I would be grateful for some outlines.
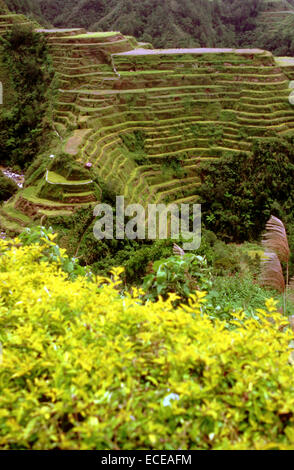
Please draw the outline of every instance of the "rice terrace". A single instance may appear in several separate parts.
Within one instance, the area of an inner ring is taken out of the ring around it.
[[[0,450],[294,450],[294,335],[294,0],[214,0],[203,2],[196,0],[152,0],[149,14],[146,1],[70,2],[35,0],[0,2]],[[159,207],[165,217],[164,237],[156,234],[156,215],[151,238],[144,235],[152,207]],[[184,235],[196,236],[195,210],[201,208],[201,244],[189,245]],[[110,235],[102,236],[100,216],[108,210]],[[182,222],[173,226],[172,207]],[[127,209],[121,212],[117,202],[123,200]],[[166,25],[158,30],[157,17]],[[131,34],[137,23],[138,39]],[[130,219],[140,212],[144,219]]]

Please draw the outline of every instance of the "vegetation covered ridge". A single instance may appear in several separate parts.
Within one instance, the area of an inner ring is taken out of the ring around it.
[[[254,140],[262,138],[271,145],[271,140],[279,136],[283,139],[290,139],[294,126],[294,110],[289,97],[292,91],[289,64],[264,49],[206,48],[153,49],[152,45],[139,43],[136,39],[116,31],[89,33],[82,28],[48,29],[37,27],[33,33],[34,41],[46,44],[46,55],[55,73],[52,83],[52,94],[48,101],[48,112],[44,114],[51,131],[46,145],[40,147],[34,160],[19,161],[27,170],[25,187],[1,207],[0,224],[7,231],[17,233],[23,230],[24,221],[31,220],[32,224],[45,219],[49,223],[61,222],[59,216],[73,217],[77,209],[90,210],[100,201],[113,201],[115,194],[124,195],[128,202],[141,203],[145,208],[149,203],[190,202],[200,201],[204,171],[201,165],[213,163],[223,158],[250,159],[251,168]],[[19,26],[17,35],[7,15],[3,15],[4,40],[11,49],[16,39],[28,36]],[[243,226],[234,232],[234,239],[242,239],[254,231],[257,222],[255,215],[251,231]],[[266,209],[261,220],[259,228],[269,215]],[[207,193],[205,202],[210,201]]]
[[[237,47],[259,47],[267,49],[278,55],[294,55],[293,31],[294,21],[294,5],[293,0],[154,0],[141,0],[137,2],[126,0],[79,0],[73,5],[71,0],[9,0],[9,6],[12,11],[32,16],[45,25],[50,24],[60,28],[81,27],[91,31],[98,31],[117,30],[125,34],[134,36],[144,42],[151,42],[157,47],[229,47],[233,45]]]
[[[250,135],[258,136],[258,128],[263,135],[266,122],[270,137],[273,124],[284,133],[291,127],[293,113],[290,105],[283,96],[287,89],[287,78],[276,65],[270,53],[260,50],[211,49],[145,50],[134,40],[116,32],[91,34],[78,30],[40,30],[47,38],[54,65],[59,81],[60,89],[54,112],[55,130],[64,138],[63,149],[69,150],[68,140],[74,144],[75,149],[72,153],[78,161],[92,164],[105,182],[113,186],[118,183],[120,191],[127,196],[129,180],[120,178],[121,174],[130,175],[129,181],[139,182],[141,166],[154,166],[154,173],[145,179],[143,188],[138,184],[142,202],[151,202],[149,186],[160,183],[160,166],[170,158],[178,173],[185,177],[195,177],[196,188],[198,183],[196,171],[198,159],[215,157],[227,151],[235,152],[239,150],[250,151]],[[254,95],[266,97],[275,90],[278,92],[276,101],[264,110],[252,103]],[[193,195],[193,185],[185,193],[180,185],[167,194],[172,198],[182,199]],[[218,136],[212,135],[201,127],[207,120],[212,129],[214,122],[218,124]],[[247,142],[238,143],[238,128],[248,135]],[[177,133],[180,119],[184,125],[185,139]],[[164,143],[157,136],[158,132],[165,136]],[[108,162],[117,163],[108,169]],[[133,197],[139,197],[134,190]],[[249,97],[250,105],[245,103]]]

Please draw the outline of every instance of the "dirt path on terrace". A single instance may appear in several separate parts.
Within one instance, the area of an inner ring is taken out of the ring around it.
[[[163,49],[147,49],[139,48],[131,51],[113,54],[113,56],[120,55],[118,56],[139,55],[154,55],[177,54],[195,54],[218,53],[226,53],[247,54],[260,54],[266,52],[261,49],[244,49],[222,48],[191,48],[189,49],[185,48]]]

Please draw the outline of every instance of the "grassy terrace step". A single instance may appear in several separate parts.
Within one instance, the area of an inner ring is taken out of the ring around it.
[[[135,130],[143,130],[148,134],[153,135],[160,135],[165,132],[172,133],[172,124],[179,128],[187,126],[187,122],[180,122],[176,120],[168,120],[167,123],[157,127],[157,129],[154,127],[150,127],[150,123],[146,121],[147,126],[141,125],[139,126],[137,122],[132,123],[128,122],[124,122],[115,126],[113,126],[102,128],[95,132],[90,135],[87,143],[83,150],[84,153],[88,155],[94,152],[97,147],[105,144],[117,139],[122,134],[131,132]],[[194,124],[195,121],[190,122],[190,124]],[[208,122],[215,124],[215,121]],[[189,130],[192,128],[188,128]]]
[[[63,216],[70,216],[73,214],[73,210],[52,210],[38,209],[40,210],[38,212],[41,217],[43,215],[50,218],[50,217],[54,217],[58,216],[62,217]]]
[[[14,208],[12,203],[8,203],[3,205],[0,210],[0,214],[4,217],[5,217],[10,221],[15,223],[23,227],[32,224],[33,221],[27,216]]]
[[[278,117],[271,118],[269,117],[265,117],[266,115],[264,117],[258,116],[260,117],[254,117],[238,116],[238,121],[241,125],[254,126],[264,126],[271,127],[274,125],[293,123],[294,121],[294,117],[293,117],[290,112],[289,115],[282,115]]]
[[[234,128],[232,123],[223,123],[223,126],[219,121],[205,123],[194,123],[202,126],[203,130],[199,129],[197,135],[192,131],[191,126],[176,126],[165,129],[163,127],[161,131],[155,129],[150,132],[145,132],[148,136],[145,141],[145,149],[157,144],[161,145],[167,143],[172,143],[184,139],[188,139],[194,137],[195,139],[203,137],[212,138],[212,139],[216,137],[214,133],[206,132],[206,126],[214,124],[216,130],[219,129],[220,133],[217,135],[225,136],[229,136],[234,139],[239,139],[241,130],[242,130],[242,136],[245,132],[249,138],[252,133],[252,129],[248,128],[241,129],[242,125],[236,124]],[[265,126],[262,130],[263,131],[267,130]]]
[[[242,91],[241,97],[252,99],[260,100],[265,99],[274,99],[277,97],[274,97],[271,90],[267,90],[267,88],[266,88],[262,90],[252,90],[246,89],[246,91]],[[288,91],[288,82],[285,82],[285,86],[283,89],[279,90],[277,98],[282,97],[287,95]]]
[[[82,58],[86,52],[93,53],[94,51],[101,52],[105,52],[111,54],[116,52],[127,51],[133,49],[133,48],[128,40],[124,38],[113,42],[79,42],[74,44],[70,42],[51,42],[50,45],[51,49],[54,51],[53,55],[57,55],[61,52],[61,56],[69,51],[71,55],[75,55],[77,58],[77,53],[81,54]]]
[[[211,162],[217,160],[221,156],[216,154],[218,153],[215,150],[215,156],[213,151],[207,149],[207,155],[205,155],[203,151],[202,153],[204,154],[200,155],[195,154],[187,158],[183,158],[181,159],[182,165],[182,167],[184,170],[190,166],[194,167],[199,166],[200,163],[204,161],[207,162]],[[236,152],[230,152],[231,154]]]
[[[105,134],[101,129],[90,134],[84,145],[82,149],[82,153],[86,156],[88,156],[94,153],[96,149],[100,148],[107,143],[109,143],[118,138],[118,133],[107,133]]]
[[[93,89],[83,89],[85,88],[65,90],[61,89],[60,92],[65,94],[69,96],[82,95],[87,95],[94,99],[103,99],[107,96],[108,97],[112,96],[123,97],[126,95],[134,95],[149,96],[153,94],[157,95],[164,92],[168,95],[170,93],[178,93],[183,91],[186,94],[191,91],[206,91],[207,85],[180,85],[172,87],[168,86],[166,87],[144,88],[136,88],[116,90],[112,89],[105,90]],[[224,87],[218,84],[209,86],[216,92],[236,92],[236,84],[231,83],[230,87]],[[267,92],[270,94],[271,89]]]
[[[228,153],[233,154],[239,152],[239,149],[234,149],[226,147],[216,146],[211,146],[210,148],[204,147],[197,147],[187,148],[171,152],[152,155],[148,155],[148,158],[152,161],[158,162],[162,161],[167,158],[172,156],[189,155],[199,158],[212,156],[218,153],[220,155],[223,153]]]
[[[63,202],[54,201],[42,198],[37,197],[36,194],[38,190],[38,188],[34,186],[31,186],[22,191],[19,195],[19,197],[21,197],[25,200],[30,202],[37,206],[40,206],[41,209],[54,208],[56,210],[60,209],[61,210],[73,210],[73,204],[67,204]],[[82,203],[78,205],[80,206],[88,207],[89,203]]]
[[[287,118],[288,117],[294,119],[294,114],[289,105],[286,110],[279,110],[271,112],[263,112],[254,113],[241,110],[237,110],[238,117],[242,118],[246,118],[254,120],[258,120],[261,118],[261,114],[262,115],[268,119],[275,119],[281,117]]]
[[[238,132],[240,125],[236,122],[230,122],[218,120],[203,120],[200,122],[193,117],[186,116],[185,119],[181,118],[167,119],[169,120],[162,121],[151,127],[145,129],[146,134],[150,135],[152,139],[157,138],[164,138],[168,136],[179,136],[178,132],[180,131],[181,135],[185,134],[186,132],[190,132],[192,127],[195,126],[201,130],[202,127],[205,132],[208,125],[213,126],[222,126],[224,130],[230,129],[235,130]]]
[[[105,43],[107,42],[102,43],[96,42],[80,42],[75,44],[69,43],[71,42],[57,43],[51,42],[50,46],[52,51],[53,51],[53,55],[57,55],[60,51],[61,53],[60,57],[62,57],[62,54],[70,51],[73,55],[77,52],[84,52],[88,50],[92,52],[98,50],[107,52],[112,53],[112,50],[116,48],[117,49],[121,48],[122,49],[131,48],[127,39],[122,39],[114,42]],[[76,54],[71,57],[78,57]]]
[[[200,148],[204,148],[209,149],[211,146],[216,144],[208,138],[197,138],[193,137],[195,138],[189,139],[184,138],[177,142],[164,145],[155,145],[151,147],[147,147],[146,150],[149,158],[158,155],[158,152],[168,154],[168,153],[173,154],[177,151],[181,150],[183,151],[200,146]],[[246,142],[240,141],[239,139],[233,140],[223,137],[216,140],[217,143],[228,147],[232,150],[243,150],[250,149],[251,145]]]
[[[126,157],[121,154],[121,156],[115,160],[107,177],[106,180],[113,184],[113,182],[116,182],[117,186],[122,194],[125,194],[128,176],[132,170],[133,170],[134,166],[130,160]]]
[[[195,195],[191,195],[189,196],[188,196],[172,201],[173,202],[176,204],[181,204],[196,203],[198,201],[199,197],[200,196]]]
[[[164,90],[167,94],[169,91],[175,93],[170,97],[166,94],[166,100],[171,101],[173,98],[175,102],[179,99],[191,98],[200,99],[204,97],[207,101],[214,97],[215,102],[223,97],[225,98],[232,97],[232,99],[236,99],[240,98],[242,102],[254,103],[254,99],[258,102],[261,100],[268,101],[268,103],[281,102],[285,99],[287,101],[289,95],[288,84],[288,80],[286,83],[287,86],[280,90],[277,90],[273,96],[273,91],[263,87],[259,90],[243,89],[236,93],[236,87],[233,93],[234,86],[226,89],[219,85],[215,85],[207,90],[205,85],[168,88],[142,89],[122,90],[120,92],[116,90],[102,90],[97,91],[89,90],[62,90],[60,96],[62,96],[62,101],[73,102],[76,98],[81,99],[89,99],[94,101],[107,100],[115,102],[116,98],[120,97],[120,101],[125,100],[125,95],[128,101],[133,99],[137,96],[144,99],[147,104],[149,100],[158,102],[165,95],[160,95]],[[216,92],[211,94],[212,89]],[[183,96],[181,98],[181,92],[183,92]],[[152,95],[156,93],[155,97]]]
[[[126,186],[125,195],[127,197],[131,197],[134,201],[138,194],[138,188],[136,184],[139,180],[139,182],[147,181],[148,176],[157,175],[158,175],[158,170],[153,170],[152,172],[152,167],[148,166],[144,166],[140,167],[138,166],[135,168],[129,173]],[[150,187],[148,187],[148,191],[150,192]]]
[[[118,42],[124,40],[130,41],[130,39],[118,32],[96,32],[91,33],[85,33],[73,35],[61,35],[57,37],[52,37],[49,41],[56,44],[63,43],[69,44],[96,43],[102,44],[109,43]]]
[[[137,122],[137,125],[145,125],[142,123],[146,123],[149,128],[152,122],[152,115],[150,121],[142,120],[141,121],[142,117],[146,119],[146,117],[143,112],[139,115],[135,112],[130,111],[126,112],[116,113],[102,116],[97,120],[96,118],[96,125],[102,125],[103,127],[107,127],[116,124],[122,124],[126,122]],[[158,126],[170,123],[176,123],[176,121],[189,122],[205,121],[205,110],[203,110],[203,114],[192,115],[188,115],[183,114],[178,118],[173,118],[175,112],[171,113],[170,110],[165,116],[161,116],[161,120],[154,121],[158,124]],[[237,111],[232,110],[231,114],[237,115]],[[95,119],[93,119],[93,123],[95,123]]]
[[[77,79],[85,79],[86,81],[91,78],[99,79],[108,78],[114,78],[118,79],[117,75],[112,71],[106,71],[108,72],[100,71],[92,71],[88,72],[82,73],[81,72],[77,74],[67,74],[63,72],[58,72],[58,78],[63,77],[62,78],[67,80],[69,79],[73,81]]]
[[[70,186],[82,186],[91,185],[93,181],[91,179],[87,180],[68,180],[61,175],[56,173],[52,171],[47,171],[46,176],[46,181],[50,184],[56,184]]]
[[[99,84],[99,80],[103,80],[103,78],[114,78],[117,80],[118,78],[115,73],[109,71],[109,72],[94,71],[90,71],[90,72],[71,74],[67,74],[63,72],[58,72],[57,75],[59,77],[59,81],[61,78],[67,80],[72,80],[71,84],[75,83],[75,81],[79,80],[83,80],[96,79],[95,83]]]
[[[160,192],[167,190],[171,190],[178,187],[178,186],[182,186],[184,184],[195,183],[195,176],[192,177],[183,179],[177,179],[165,182],[163,181],[159,183],[149,185],[151,190],[153,189],[160,190]],[[197,181],[199,184],[199,177]]]
[[[223,131],[223,129],[221,134],[217,136],[214,134],[201,134],[198,136],[196,136],[192,133],[187,132],[180,135],[163,138],[155,139],[149,139],[147,143],[145,140],[145,150],[149,153],[158,151],[160,149],[167,148],[167,146],[170,150],[173,146],[177,146],[181,143],[189,146],[190,143],[197,143],[202,145],[200,146],[207,146],[209,147],[211,143],[220,142],[225,140],[229,140],[235,146],[237,141],[247,146],[249,144],[244,141],[240,142],[240,137],[237,132]]]
[[[147,182],[149,186],[148,186],[150,194],[155,193],[158,189],[157,183],[159,179],[162,182],[163,178],[162,170],[159,165],[155,164],[147,168],[144,169],[143,170],[144,166],[136,167],[140,169],[136,172],[136,175],[141,177],[142,178]],[[134,190],[131,191],[135,191],[135,188]]]
[[[102,127],[90,136],[89,140],[96,141],[97,137],[103,138],[110,136],[117,136],[122,133],[126,133],[131,132],[135,130],[144,130],[148,134],[160,134],[166,130],[170,130],[172,126],[184,127],[188,125],[198,124],[198,121],[195,121],[193,116],[191,117],[169,119],[164,121],[162,121],[152,125],[152,121],[124,121],[120,123],[116,123],[112,125]],[[227,123],[228,126],[233,126],[238,127],[238,123]],[[207,121],[207,123],[211,123],[215,123],[215,121]],[[202,123],[204,126],[206,123]]]
[[[185,120],[185,122],[179,122],[179,120],[170,120],[165,123],[161,123],[161,126],[155,127],[150,127],[138,126],[138,124],[134,122],[134,126],[123,129],[124,125],[129,127],[130,123],[126,122],[119,125],[110,127],[103,129],[105,132],[113,131],[116,126],[117,131],[113,133],[105,135],[99,138],[99,131],[91,135],[88,140],[87,149],[84,149],[84,153],[88,155],[95,152],[99,146],[106,144],[111,145],[111,143],[119,143],[117,139],[121,133],[127,133],[137,129],[141,129],[151,136],[152,136],[152,140],[147,140],[147,144],[152,141],[156,143],[156,137],[162,138],[171,137],[171,140],[177,140],[179,134],[172,135],[173,129],[172,125],[176,127],[177,132],[182,128],[182,133],[191,130],[191,128],[186,126],[189,120]],[[201,123],[201,126],[214,125],[216,126],[223,125],[223,129],[224,135],[238,136],[238,130],[240,126],[238,123],[230,123],[218,121],[208,121],[205,123]],[[246,130],[253,135],[259,135],[268,129],[263,125],[262,125],[259,132],[252,132],[252,130]],[[91,149],[89,145],[91,141],[96,147],[96,150]],[[195,121],[190,121],[190,125],[197,124]],[[276,130],[280,130],[274,126],[270,127]],[[111,140],[109,143],[109,137]]]
[[[210,102],[214,101],[223,100],[227,100],[238,101],[241,96],[241,90],[230,91],[228,90],[218,88],[215,93],[209,86],[209,88],[201,89],[189,90],[189,92],[184,92],[187,90],[182,90],[173,92],[172,87],[169,93],[161,94],[147,95],[144,98],[144,102],[151,102],[153,106],[158,106],[162,103],[184,100],[189,101],[190,99],[199,100],[209,100]]]
[[[81,65],[79,64],[73,65],[55,64],[55,68],[60,75],[64,74],[65,75],[72,77],[79,76],[82,74],[94,72],[100,72],[100,73],[105,75],[106,76],[110,74],[114,74],[112,69],[110,66],[108,70],[103,69],[99,63],[93,63],[91,64],[85,65]]]
[[[159,191],[155,199],[156,204],[161,202],[168,197],[173,196],[174,200],[176,200],[178,195],[178,197],[182,195],[182,196],[188,192],[192,192],[196,190],[201,184],[199,181],[195,181],[187,184],[185,183],[185,179],[183,179],[175,188],[169,189],[163,191]]]
[[[120,153],[116,158],[112,160],[112,164],[110,170],[110,171],[106,178],[106,182],[108,180],[112,181],[117,180],[120,188],[122,182],[121,180],[120,171],[128,162],[130,167],[131,163],[124,155]]]
[[[237,81],[233,81],[233,76],[229,79],[219,79],[216,84],[215,84],[207,79],[202,79],[195,76],[178,76],[174,75],[169,77],[168,81],[171,88],[176,88],[180,85],[193,86],[205,89],[209,88],[216,89],[216,86],[223,87],[223,90],[232,91],[239,87],[244,89],[261,90],[271,91],[284,89],[287,85],[288,79],[285,78],[285,75],[281,75],[277,80],[267,79],[269,80],[261,79],[250,80],[246,79]],[[147,79],[139,79],[135,77],[131,77],[128,79],[121,78],[120,84],[121,82],[121,88],[130,89],[142,89],[146,84]],[[163,76],[162,79],[153,77],[150,81],[150,85],[154,88],[160,88],[166,83],[166,79]]]
[[[106,155],[106,157],[101,164],[101,174],[104,178],[106,182],[109,182],[112,186],[115,185],[117,189],[117,194],[124,194],[129,173],[133,171],[134,165],[128,158],[119,151],[115,151],[118,149],[114,149],[113,151]]]
[[[88,107],[84,106],[74,103],[58,103],[58,108],[57,108],[59,112],[63,113],[63,111],[67,111],[69,109],[78,115],[81,114],[85,114],[89,116],[96,115],[99,117],[103,116],[107,116],[109,114],[114,114],[114,110],[115,111],[117,112],[117,108],[115,109],[113,105],[104,106],[98,107],[92,108],[94,107]],[[126,105],[125,107],[124,105],[125,110],[127,109]]]
[[[149,71],[127,72],[120,72],[121,79],[128,78],[134,78],[139,81],[143,79],[148,80],[164,78],[165,80],[180,79],[190,80],[196,79],[205,81],[207,83],[212,83],[216,81],[258,82],[265,82],[263,83],[271,82],[282,81],[286,78],[280,70],[267,74],[262,73],[256,74],[245,73],[239,74],[235,72],[227,72],[229,71],[221,72],[217,71],[208,73],[206,69],[201,74],[198,70],[193,72],[180,73],[174,70],[156,70],[152,71],[148,70]]]
[[[188,113],[192,110],[192,106],[203,105],[210,105],[213,101],[205,95],[201,95],[204,97],[195,96],[191,92],[189,98],[182,98],[177,100],[173,99],[169,101],[165,100],[161,101],[163,102],[150,100],[148,104],[154,111],[156,111],[161,108],[167,109],[171,109],[175,107],[180,105],[185,108],[185,112]],[[233,98],[225,97],[221,97],[219,96],[215,98],[216,102],[222,105],[223,108],[225,108],[233,105],[236,106],[239,104],[239,99],[234,97]],[[138,109],[143,109],[148,106],[142,106]],[[135,109],[132,105],[131,109]]]
[[[121,157],[121,153],[118,147],[114,147],[109,150],[106,154],[104,159],[102,159],[97,162],[97,167],[98,167],[100,171],[99,172],[100,177],[104,179],[105,181],[109,176],[109,174],[115,160]]]
[[[0,21],[1,23],[5,23],[8,22],[13,24],[21,22],[30,23],[34,23],[28,19],[25,15],[13,13],[10,13],[5,15],[0,15]]]
[[[6,24],[2,26],[0,24],[0,33],[3,34],[4,34],[13,28],[15,24],[13,23],[11,24]],[[30,23],[26,22],[20,22],[16,24],[21,27],[24,26],[26,26]]]
[[[38,32],[43,34],[47,36],[49,42],[52,38],[56,39],[59,37],[64,37],[73,35],[82,34],[86,33],[86,30],[82,28],[77,28],[57,29],[40,29],[42,28],[35,30]]]
[[[83,105],[88,104],[88,107],[102,106],[113,104],[117,102],[116,96],[110,95],[112,96],[104,96],[106,97],[99,96],[97,100],[97,98],[89,98],[82,96],[79,94],[77,94],[76,99],[76,103],[79,104]]]
[[[69,125],[76,125],[77,120],[77,116],[73,113],[70,111],[60,111],[56,110],[55,112],[55,116],[56,120],[59,120],[68,124]]]
[[[64,193],[63,196],[65,202],[72,203],[86,202],[95,201],[97,200],[93,192],[94,191],[84,191],[86,192],[70,193]]]
[[[238,110],[239,112],[243,112],[257,114],[262,114],[285,110],[289,110],[289,103],[285,100],[283,100],[283,101],[279,103],[267,104],[249,104],[246,102],[240,102],[239,105]]]
[[[107,151],[107,150],[115,148],[116,145],[121,145],[121,141],[120,138],[118,138],[111,141],[100,147],[96,145],[93,151],[89,156],[88,154],[88,160],[96,164],[102,159]]]
[[[102,166],[101,174],[105,175],[104,177],[106,182],[108,182],[111,186],[115,185],[117,194],[124,194],[128,201],[130,201],[130,197],[127,193],[127,187],[128,189],[127,181],[128,175],[133,171],[134,165],[132,167],[132,162],[119,152],[112,152],[112,158],[109,158],[103,168]]]
[[[107,116],[103,119],[103,127],[112,127],[110,123],[115,123],[116,126],[123,126],[128,125],[133,122],[138,126],[145,126],[150,127],[151,123],[150,121],[129,121],[130,117],[134,116],[134,113],[114,113],[114,114]],[[173,119],[168,116],[160,121],[155,121],[153,125],[154,131],[157,129],[164,129],[164,126],[173,125],[184,123],[192,122],[197,123],[197,118],[199,121],[199,117],[191,116],[182,116],[178,118]],[[228,124],[227,121],[218,120],[219,124]],[[232,110],[237,118],[238,113],[236,110]],[[285,116],[285,112],[281,110],[281,116]],[[277,113],[272,116],[274,118],[279,116]],[[294,117],[290,110],[289,116]],[[116,122],[118,117],[120,118],[120,122]],[[124,115],[125,121],[122,120],[122,115]],[[249,113],[244,113],[241,118],[244,116]],[[201,120],[204,121],[204,115]],[[230,126],[234,123],[230,122]],[[258,114],[256,117],[258,118]]]
[[[58,123],[62,124],[67,128],[76,127],[76,122],[71,121],[68,117],[61,114],[55,116],[55,122]]]
[[[64,56],[57,57],[55,54],[53,58],[55,64],[58,66],[58,70],[68,69],[71,70],[80,69],[84,69],[93,67],[97,67],[100,71],[105,71],[114,70],[111,64],[100,60],[100,56],[94,56],[91,58],[87,57],[83,58],[67,56],[63,57]]]
[[[273,74],[281,73],[281,64],[276,64],[272,63],[266,66],[267,65],[244,65],[246,66],[240,64],[234,65],[226,63],[216,64],[211,64],[204,66],[200,64],[196,64],[195,60],[191,61],[185,61],[179,65],[177,61],[171,62],[162,62],[153,67],[144,68],[136,68],[136,65],[130,62],[119,62],[115,58],[115,62],[117,66],[117,70],[121,73],[128,72],[139,74],[159,72],[157,73],[167,73],[174,72],[187,74],[185,73],[207,74],[226,73],[236,75],[250,74],[255,76],[259,74],[269,76]]]
[[[285,75],[291,80],[293,80],[294,78],[294,57],[277,57],[276,56],[275,61],[280,67]]]
[[[145,175],[139,171],[140,172],[132,172],[132,176],[127,182],[126,188],[124,194],[127,199],[132,203],[138,203],[139,200],[143,205],[149,200],[154,200],[155,195],[150,189],[147,179]]]
[[[78,68],[82,66],[92,65],[94,66],[105,67],[105,71],[106,69],[106,64],[101,64],[99,60],[94,55],[92,59],[88,57],[83,58],[71,56],[59,56],[51,51],[51,55],[53,62],[54,66],[56,67],[57,71],[61,71],[66,68]],[[109,69],[109,66],[107,66],[107,69]]]
[[[0,228],[2,228],[7,234],[11,234],[12,235],[21,233],[24,229],[24,227],[16,222],[10,221],[12,220],[7,219],[7,217],[0,212]]]
[[[266,65],[274,62],[271,54],[265,51],[259,50],[216,49],[176,49],[154,50],[135,49],[130,53],[115,54],[115,59],[116,63],[121,62],[126,62],[130,61],[134,64],[142,66],[146,64],[151,68],[156,68],[156,65],[163,60],[167,61],[170,60],[174,61],[176,59],[180,62],[187,60],[194,60],[198,63],[213,63],[217,62],[238,63],[245,63],[249,61],[252,63],[257,63]]]

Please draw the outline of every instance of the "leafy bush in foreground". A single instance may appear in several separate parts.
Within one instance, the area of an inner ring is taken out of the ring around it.
[[[205,290],[211,287],[211,274],[204,257],[190,253],[186,253],[181,256],[177,255],[172,256],[166,259],[161,259],[154,262],[152,268],[153,272],[145,276],[142,288],[146,293],[146,298],[150,300],[158,299],[159,294],[164,297],[172,292],[177,294],[179,299],[183,301],[189,298],[190,294],[197,289]]]
[[[111,279],[97,277],[92,280],[80,276],[71,281],[56,262],[43,259],[48,245],[22,246],[19,240],[0,242],[0,337],[3,347],[3,360],[0,366],[0,449],[263,449],[267,448],[290,449],[294,447],[294,414],[293,361],[290,348],[293,334],[275,308],[274,300],[267,301],[266,310],[257,310],[255,319],[244,319],[242,312],[235,313],[230,322],[236,327],[229,332],[225,323],[218,320],[211,321],[204,311],[205,293],[195,292],[187,305],[173,309],[174,293],[165,301],[142,304],[142,292],[134,288],[131,294],[120,292],[119,269],[113,271]]]

